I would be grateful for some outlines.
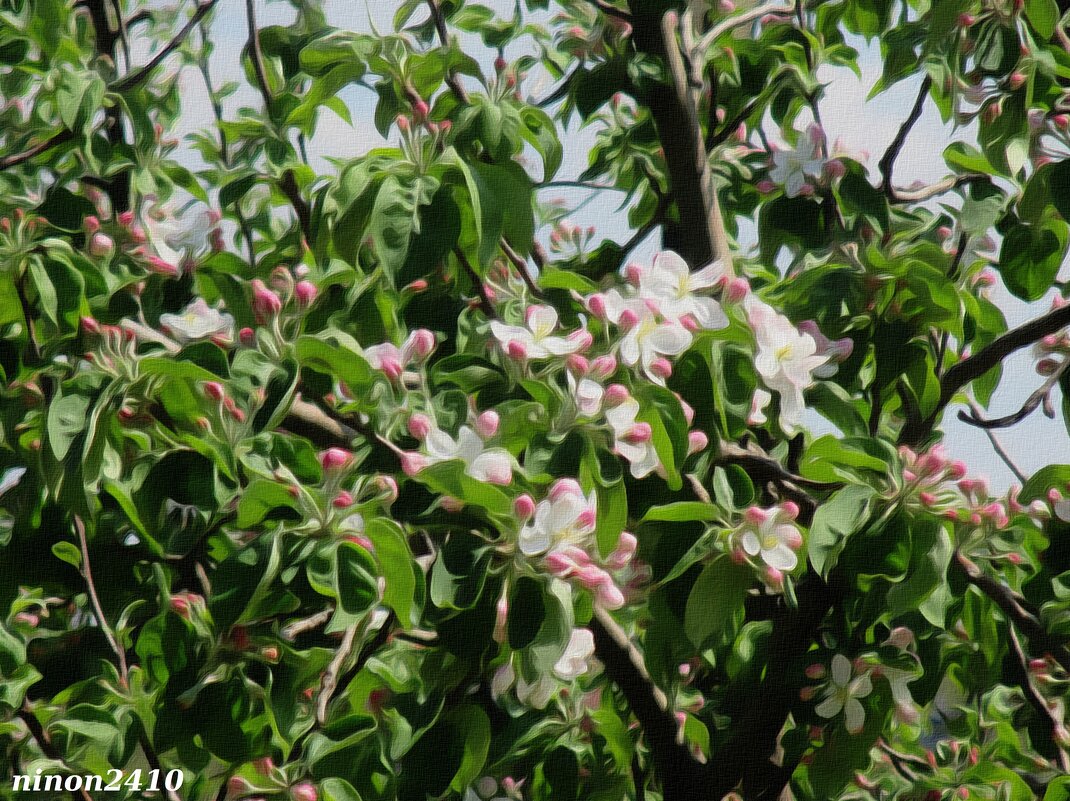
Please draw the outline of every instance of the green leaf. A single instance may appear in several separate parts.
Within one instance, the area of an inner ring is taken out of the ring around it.
[[[720,519],[719,509],[711,504],[699,502],[682,501],[649,508],[640,521],[642,523],[662,521],[667,522],[684,522],[697,521],[708,522]]]
[[[456,738],[463,742],[461,763],[449,785],[456,792],[461,792],[479,777],[488,756],[491,738],[491,732],[489,720],[486,714],[481,708],[469,704],[459,708],[446,718]]]
[[[60,396],[49,406],[47,420],[48,441],[53,454],[57,460],[62,461],[66,456],[74,440],[84,432],[90,399],[82,395],[72,394]]]
[[[1043,801],[1070,801],[1070,776],[1055,777],[1048,785],[1044,793]]]
[[[347,613],[354,616],[364,614],[374,606],[378,600],[378,591],[375,565],[371,557],[365,549],[354,543],[343,542],[337,547],[335,586],[340,607]]]
[[[375,547],[375,555],[386,583],[383,602],[394,611],[402,625],[407,628],[419,621],[420,609],[416,601],[418,567],[414,561],[403,530],[396,522],[382,518],[367,520],[365,534]]]
[[[1048,465],[1042,468],[1029,479],[1024,485],[1019,496],[1020,503],[1026,505],[1037,499],[1046,499],[1049,490],[1053,487],[1063,491],[1070,482],[1070,465]]]
[[[419,472],[415,478],[440,495],[447,495],[458,499],[467,504],[482,507],[489,513],[503,516],[511,514],[512,502],[509,496],[495,485],[477,480],[468,475],[462,462],[456,461],[449,461],[430,465]]]
[[[811,524],[808,542],[809,558],[815,569],[823,578],[827,578],[835,566],[846,544],[848,537],[857,532],[869,516],[871,504],[877,495],[872,488],[861,486],[849,486],[837,492],[826,502],[818,507]]]
[[[1000,255],[999,270],[1008,288],[1015,296],[1028,301],[1034,301],[1043,296],[1051,286],[1057,275],[1065,255],[1070,231],[1070,225],[1063,221],[1052,219],[1039,225],[1020,224],[1011,229],[1004,237]]]
[[[80,570],[82,565],[82,555],[80,549],[74,543],[66,541],[59,541],[52,545],[52,553],[59,559],[71,565]]]
[[[1053,35],[1060,15],[1057,0],[1025,0],[1024,8],[1027,19],[1043,40],[1049,40]]]
[[[712,641],[715,646],[733,639],[744,615],[744,599],[753,579],[753,572],[749,567],[735,563],[728,555],[721,555],[705,568],[696,581],[687,599],[684,623],[685,631],[692,644],[697,648],[702,648]]]
[[[297,500],[291,495],[289,487],[273,481],[259,479],[252,482],[242,494],[238,504],[236,525],[241,528],[251,528],[262,522],[274,509],[282,507],[293,510],[298,510]]]
[[[260,179],[260,175],[252,174],[235,179],[221,186],[219,193],[219,206],[224,209],[231,205],[238,203],[253,187]]]

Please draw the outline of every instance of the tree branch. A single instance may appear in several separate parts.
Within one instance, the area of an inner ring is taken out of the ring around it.
[[[586,1],[594,6],[603,13],[628,22],[632,22],[632,16],[627,12],[612,5],[605,0],[588,0]]]
[[[24,723],[43,754],[48,758],[66,765],[65,761],[52,742],[50,738],[26,701],[21,708],[15,713]],[[73,801],[93,801],[92,797],[84,787],[79,790],[70,792]]]
[[[1014,627],[1009,627],[1009,638],[1015,657],[1015,667],[1016,681],[1021,687],[1028,701],[1038,716],[1049,721],[1053,728],[1063,723],[1048,705],[1046,701],[1034,684],[1030,675],[1029,661]],[[1055,746],[1058,757],[1059,766],[1064,773],[1070,773],[1070,757],[1065,749],[1057,741]]]
[[[895,162],[911,130],[921,116],[925,102],[932,84],[932,76],[926,75],[921,84],[913,107],[885,152],[878,164],[882,177],[881,189],[890,196],[894,194],[891,181]]]
[[[435,25],[442,49],[448,49],[450,41],[445,19],[440,6],[438,0],[426,0],[430,13]],[[456,99],[463,104],[467,105],[470,99],[468,93],[452,69],[447,72],[446,82]]]
[[[915,189],[896,189],[886,190],[892,203],[922,202],[957,188],[974,183],[991,180],[989,176],[981,174],[971,174],[954,175],[933,184]]]
[[[145,65],[116,82],[112,87],[113,91],[122,92],[134,87],[144,81],[153,70],[178,48],[179,48],[203,17],[214,7],[218,0],[202,0],[198,4],[195,12],[191,18],[169,42]]]
[[[1027,636],[1033,646],[1042,652],[1049,653],[1066,671],[1070,672],[1070,651],[1062,640],[1046,630],[1033,611],[1029,609],[1024,598],[985,573],[973,562],[960,552],[956,550],[953,561],[969,583],[976,587],[997,605],[1011,624],[1015,626]]]
[[[274,100],[267,78],[260,38],[256,20],[255,0],[246,0],[246,14],[248,29],[248,44],[256,82],[265,104],[269,117],[271,112]]]
[[[311,208],[301,195],[293,170],[287,169],[283,173],[278,184],[281,191],[285,194],[296,214],[301,231],[306,243],[312,243]]]
[[[1049,397],[1051,392],[1070,366],[1070,357],[1064,359],[1040,387],[1031,394],[1019,410],[1003,417],[988,419],[983,418],[976,407],[972,408],[971,412],[959,411],[958,416],[960,420],[974,426],[985,429],[1005,428],[1013,426],[1025,419],[1035,411]]]
[[[769,14],[782,14],[787,15],[792,13],[793,9],[792,5],[779,2],[765,2],[734,16],[727,18],[710,29],[699,42],[697,48],[699,52],[704,52],[719,38],[724,34],[738,27],[748,24]]]
[[[678,740],[678,725],[665,694],[651,679],[644,666],[642,656],[635,648],[627,634],[605,609],[596,608],[589,626],[594,635],[596,654],[605,666],[606,674],[621,690],[640,725],[650,749],[656,773],[661,782],[664,798],[674,801],[701,801],[710,797],[701,778],[705,768],[692,757],[687,747]]]
[[[1017,465],[1006,450],[1002,443],[991,429],[983,428],[993,448],[999,457],[1015,476],[1020,483],[1025,484],[1028,478],[1024,472]],[[980,407],[972,400],[969,401],[971,408],[975,417],[979,416],[981,412]]]
[[[338,678],[341,671],[352,652],[358,628],[356,623],[346,628],[342,642],[323,676],[320,693],[317,698],[316,713],[317,722],[321,727],[326,723],[328,705],[338,685]]]
[[[87,585],[89,597],[100,627],[118,660],[121,683],[124,688],[129,687],[128,676],[128,669],[125,650],[118,641],[117,637],[107,620],[100,602],[93,577],[90,562],[85,527],[80,517],[76,515],[74,521],[82,557],[82,573]]]
[[[900,432],[900,443],[914,447],[928,438],[940,414],[959,390],[997,365],[1010,355],[1070,325],[1070,304],[1053,310],[1000,336],[976,354],[959,362],[949,369],[940,380],[941,388],[940,398],[932,414],[927,419],[908,421]]]

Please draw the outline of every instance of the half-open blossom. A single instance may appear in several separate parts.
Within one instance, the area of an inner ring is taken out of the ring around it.
[[[278,295],[266,286],[262,280],[255,279],[251,282],[252,290],[252,309],[257,322],[262,324],[274,318],[281,312],[282,302]]]
[[[434,350],[435,338],[433,333],[425,329],[418,329],[410,333],[400,348],[389,342],[367,347],[363,352],[364,357],[372,368],[383,372],[393,380],[399,379],[407,366],[415,360],[425,359]]]
[[[777,392],[780,397],[780,426],[786,434],[793,435],[800,426],[805,405],[803,393],[813,382],[814,371],[826,363],[829,357],[817,354],[817,346],[812,336],[801,332],[785,317],[752,295],[747,302],[748,322],[753,330],[757,345],[755,366],[766,387]],[[752,415],[760,410],[752,408]]]
[[[198,297],[184,308],[179,314],[161,314],[160,325],[173,339],[182,344],[205,339],[219,339],[228,342],[233,339],[234,319],[231,315],[209,306],[203,298]]]
[[[519,547],[521,552],[528,556],[536,556],[544,554],[551,550],[572,546],[585,550],[590,545],[596,522],[596,496],[593,490],[585,497],[577,482],[570,479],[559,479],[552,487],[548,498],[538,503],[533,518],[526,523],[519,533]]]
[[[721,261],[716,261],[696,272],[691,272],[686,262],[673,251],[664,251],[655,256],[652,266],[641,271],[638,278],[638,294],[643,300],[651,301],[666,320],[679,321],[690,316],[704,329],[720,329],[728,326],[728,319],[719,303],[714,298],[699,296],[694,293],[720,285],[726,276],[724,265]]]
[[[571,681],[587,673],[591,667],[590,662],[594,654],[594,640],[592,632],[585,628],[577,628],[573,630],[564,652],[553,668],[554,673],[563,680]]]
[[[798,144],[795,148],[774,150],[772,154],[773,165],[769,175],[771,180],[777,184],[783,186],[788,197],[796,197],[806,193],[806,187],[812,188],[810,181],[815,181],[821,178],[825,168],[825,159],[821,156],[825,138],[822,128],[813,124],[800,136]]]
[[[752,507],[744,513],[744,523],[737,533],[739,545],[747,555],[760,558],[768,567],[781,571],[789,571],[795,568],[798,562],[796,551],[802,544],[802,536],[794,521],[791,511],[782,506],[768,509]]]
[[[577,409],[584,417],[593,418],[601,411],[605,391],[601,384],[589,377],[575,378],[572,373],[568,372],[565,376],[569,391],[573,398]]]
[[[201,255],[210,247],[213,231],[217,229],[220,218],[219,213],[201,206],[181,214],[173,206],[154,206],[145,216],[143,223],[152,247],[160,258],[169,263],[176,265],[181,265],[194,259]]]
[[[859,699],[865,698],[873,691],[869,671],[856,676],[851,662],[843,654],[836,654],[831,663],[831,681],[826,685],[824,700],[814,709],[821,717],[832,718],[843,712],[846,731],[852,734],[857,734],[863,729],[865,721],[865,711]]]
[[[800,323],[798,329],[800,333],[810,335],[815,341],[817,355],[827,357],[827,362],[813,370],[813,375],[818,378],[828,378],[836,374],[839,364],[849,358],[853,351],[854,343],[848,336],[837,340],[831,340],[824,335],[813,320],[808,320]]]
[[[513,457],[503,448],[485,448],[483,439],[469,426],[461,426],[456,439],[440,429],[432,427],[425,438],[424,443],[429,463],[460,459],[465,465],[465,473],[478,480],[505,485],[512,482]]]
[[[643,478],[656,469],[660,462],[653,444],[649,425],[637,422],[636,418],[640,410],[639,402],[629,397],[622,402],[606,410],[606,418],[613,432],[615,451],[629,461],[631,474],[636,478]]]
[[[511,353],[522,351],[525,358],[534,359],[541,359],[553,356],[564,356],[582,350],[585,343],[584,338],[554,336],[558,323],[558,313],[552,306],[534,305],[528,308],[525,317],[525,326],[508,325],[496,320],[491,322],[491,330],[496,339]]]
[[[679,321],[662,319],[641,298],[625,298],[616,290],[611,290],[604,295],[607,318],[626,331],[620,345],[621,360],[628,366],[640,365],[647,378],[663,387],[665,383],[663,370],[654,368],[663,357],[678,355],[688,348],[692,341],[692,334]]]

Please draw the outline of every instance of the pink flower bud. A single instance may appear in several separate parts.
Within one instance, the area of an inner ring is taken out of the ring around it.
[[[604,355],[596,358],[590,362],[590,373],[596,377],[604,379],[616,372],[618,365],[616,358],[611,355]]]
[[[618,319],[618,326],[623,330],[629,330],[635,327],[638,323],[639,318],[636,312],[631,309],[625,309],[620,315]]]
[[[570,342],[577,344],[579,352],[584,352],[589,349],[593,342],[593,337],[590,332],[585,329],[579,329],[567,335],[566,339]]]
[[[119,223],[124,226],[129,226],[135,221],[134,212],[129,210],[120,213],[118,216]]]
[[[551,501],[555,502],[565,497],[573,496],[583,498],[583,492],[582,488],[576,480],[571,478],[561,478],[554,482],[549,491],[548,496]]]
[[[612,582],[608,582],[598,587],[595,592],[595,601],[602,607],[609,610],[614,610],[623,607],[625,603],[625,598],[622,591]]]
[[[291,787],[291,794],[293,801],[318,801],[318,793],[314,785],[308,782],[304,782]]]
[[[809,702],[815,697],[818,687],[808,686],[800,689],[799,694],[800,699],[804,702]]]
[[[755,185],[756,190],[763,194],[769,194],[775,191],[777,187],[771,180],[765,179],[758,181]]]
[[[403,115],[399,115],[396,119],[396,124],[400,131],[404,133],[409,131],[411,126],[411,122],[407,116]]]
[[[207,381],[202,384],[202,388],[206,396],[217,401],[222,401],[226,396],[225,388],[220,382],[214,381]]]
[[[347,467],[352,463],[353,457],[351,452],[338,447],[332,447],[319,453],[319,460],[324,470],[339,470]]]
[[[607,558],[606,563],[611,569],[618,570],[624,568],[633,558],[637,548],[637,540],[635,536],[629,532],[621,532],[616,548]]]
[[[688,454],[691,455],[705,450],[708,446],[709,442],[709,438],[703,431],[697,430],[688,431]]]
[[[808,666],[805,670],[806,677],[811,680],[819,680],[825,677],[826,673],[826,669],[824,665],[819,663],[815,663]]]
[[[432,354],[436,346],[436,339],[434,333],[427,329],[418,329],[409,334],[409,341],[412,352],[417,359],[425,359]]]
[[[1070,115],[1066,114],[1057,114],[1052,117],[1053,123],[1058,127],[1064,129],[1070,127]]]
[[[593,529],[596,523],[596,516],[595,511],[589,507],[583,510],[578,516],[576,520],[576,526],[580,529]]]
[[[499,644],[504,643],[506,639],[506,630],[509,607],[508,597],[504,593],[499,599],[496,606],[496,615],[495,624],[492,635],[492,639]]]
[[[652,436],[652,429],[649,423],[639,422],[632,426],[624,435],[622,439],[626,442],[633,444],[639,444],[649,442]]]
[[[84,222],[84,226],[87,232],[91,234],[96,233],[100,228],[100,220],[94,215],[85,216]]]
[[[682,678],[686,678],[690,676],[692,669],[691,663],[684,662],[686,663],[681,663],[678,667],[678,673]]]
[[[575,374],[580,375],[584,375],[590,370],[590,363],[585,357],[579,354],[571,354],[566,360],[566,364],[569,370]]]
[[[252,300],[252,308],[258,323],[263,324],[278,315],[282,307],[281,301],[277,294],[266,287],[262,280],[254,279],[251,284],[253,293]]]
[[[769,515],[767,511],[755,506],[751,506],[744,511],[743,518],[748,524],[756,526],[760,525],[768,519]]]
[[[606,388],[603,398],[606,405],[612,407],[622,403],[630,398],[630,394],[627,388],[620,384],[613,384]]]
[[[178,267],[164,260],[157,256],[148,256],[147,261],[150,272],[168,277],[177,277],[180,273]]]
[[[749,282],[744,278],[740,277],[736,277],[729,280],[724,289],[724,298],[726,302],[737,303],[743,301],[750,292],[750,287]]]
[[[547,555],[545,559],[548,568],[553,575],[561,577],[566,577],[574,572],[577,568],[576,563],[562,552],[554,551]]]
[[[624,274],[627,281],[634,286],[638,286],[643,272],[641,266],[634,264],[628,264],[625,269]]]
[[[418,452],[411,451],[409,452],[402,452],[399,456],[403,473],[411,477],[416,475],[428,465],[428,459]]]
[[[92,235],[88,244],[88,252],[92,255],[98,257],[103,257],[111,253],[114,247],[114,241],[108,236],[100,231]]]
[[[477,417],[475,423],[475,429],[479,435],[485,439],[492,437],[496,434],[499,427],[500,418],[497,412],[493,410],[487,410]]]
[[[659,357],[650,364],[650,372],[654,375],[664,379],[669,378],[672,374],[672,365],[670,361],[663,357]]]
[[[411,436],[422,442],[429,434],[433,428],[431,420],[425,414],[415,413],[410,416],[407,424],[407,428]]]
[[[729,14],[734,12],[736,9],[735,3],[731,0],[719,0],[718,5],[719,10],[723,13]]]
[[[767,583],[774,589],[779,589],[783,587],[784,577],[783,572],[778,569],[771,567],[766,567],[764,573],[764,577]]]
[[[919,495],[919,499],[924,506],[929,507],[934,506],[937,500],[935,494],[928,492],[921,492]]]
[[[531,518],[535,512],[535,503],[530,495],[524,494],[515,499],[513,506],[515,516],[521,521],[525,521]]]
[[[385,502],[389,504],[394,502],[397,498],[399,494],[398,486],[396,481],[392,476],[386,475],[378,475],[375,480],[376,485],[380,492],[385,494]]]
[[[405,291],[409,291],[413,293],[420,293],[427,290],[430,284],[424,279],[416,279],[402,289]]]
[[[88,334],[98,335],[101,331],[101,328],[98,322],[94,318],[87,316],[80,317],[80,324],[83,331]]]
[[[318,294],[318,290],[314,284],[306,280],[302,280],[295,285],[295,295],[299,305],[306,308],[310,306],[315,300]]]
[[[586,305],[591,314],[596,318],[602,320],[606,319],[605,297],[600,293],[596,293],[589,296],[586,300]]]
[[[825,164],[825,171],[831,180],[841,178],[846,174],[846,168],[842,162],[838,159],[834,159]]]
[[[270,776],[276,767],[271,757],[262,757],[253,761],[254,768],[259,775],[266,776]]]
[[[961,13],[958,17],[958,24],[962,27],[969,27],[975,24],[976,18],[973,14],[965,13]]]
[[[420,99],[413,104],[414,118],[418,121],[424,120],[430,112],[430,108],[426,101]]]
[[[354,499],[350,492],[342,490],[332,500],[332,506],[339,509],[344,509],[353,505]]]
[[[1014,71],[1008,78],[1008,85],[1011,90],[1016,90],[1020,88],[1025,84],[1027,77],[1025,74],[1019,71]]]
[[[527,351],[525,346],[521,343],[515,340],[509,342],[506,348],[506,354],[512,359],[516,361],[524,361],[527,357]]]

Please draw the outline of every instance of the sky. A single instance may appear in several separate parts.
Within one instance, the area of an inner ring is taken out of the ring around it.
[[[877,163],[914,102],[921,78],[905,80],[870,101],[866,98],[881,73],[879,46],[855,38],[848,42],[860,52],[861,78],[846,68],[821,68],[818,78],[827,86],[819,109],[829,142],[836,141],[866,164],[875,176]],[[365,89],[350,86],[339,95],[351,111],[352,127],[330,111],[321,112],[317,133],[308,144],[312,167],[326,175],[335,169],[324,157],[353,158],[385,143],[371,122],[375,96]],[[957,130],[943,123],[930,100],[900,154],[895,168],[896,186],[907,186],[916,181],[931,183],[949,174],[941,153],[954,140],[971,141],[971,128]],[[248,34],[242,0],[222,0],[214,13],[210,34],[216,46],[210,63],[215,84],[236,79],[242,88],[226,100],[224,114],[230,119],[241,106],[261,107],[258,94],[242,77],[239,59]],[[996,434],[1016,464],[1028,475],[1047,464],[1065,461],[1070,440],[1061,419],[1049,420],[1038,411],[1024,423]],[[975,474],[986,476],[998,492],[1014,482],[1013,474],[998,458],[985,432],[956,419],[962,404],[950,406],[944,416],[945,444],[953,457],[963,459]],[[570,219],[583,226],[594,225],[600,237],[622,242],[630,237],[625,211],[618,211],[619,193],[555,189],[543,198],[559,197],[576,204],[587,201]],[[325,0],[328,23],[343,29],[366,32],[391,30],[396,3],[379,0]],[[1005,361],[1004,377],[988,411],[991,417],[1016,411],[1042,380],[1033,369],[1034,360],[1028,348]],[[174,133],[181,136],[203,127],[209,103],[199,72],[186,68],[179,82],[185,113]],[[578,129],[574,122],[562,140],[567,151],[558,179],[574,178],[585,168],[595,130]],[[1012,327],[1049,310],[1055,290],[1031,305],[1018,300],[997,283],[992,296]],[[293,8],[286,2],[257,2],[258,25],[287,24],[293,17]],[[462,37],[461,45],[490,71],[494,55],[476,37]],[[632,260],[644,264],[660,246],[657,232],[636,249]],[[534,78],[524,85],[530,95],[541,96],[550,88],[550,80]],[[514,6],[512,0],[483,0],[499,14],[512,17]],[[742,227],[739,245],[744,252],[755,246],[754,227]],[[813,413],[807,420],[814,434],[836,432]],[[195,168],[199,157],[186,147],[178,159]],[[135,63],[147,57],[145,42],[135,42]],[[506,50],[507,59],[524,54],[523,42]],[[955,202],[952,193],[935,201]],[[427,14],[423,8],[412,19],[421,20]]]

